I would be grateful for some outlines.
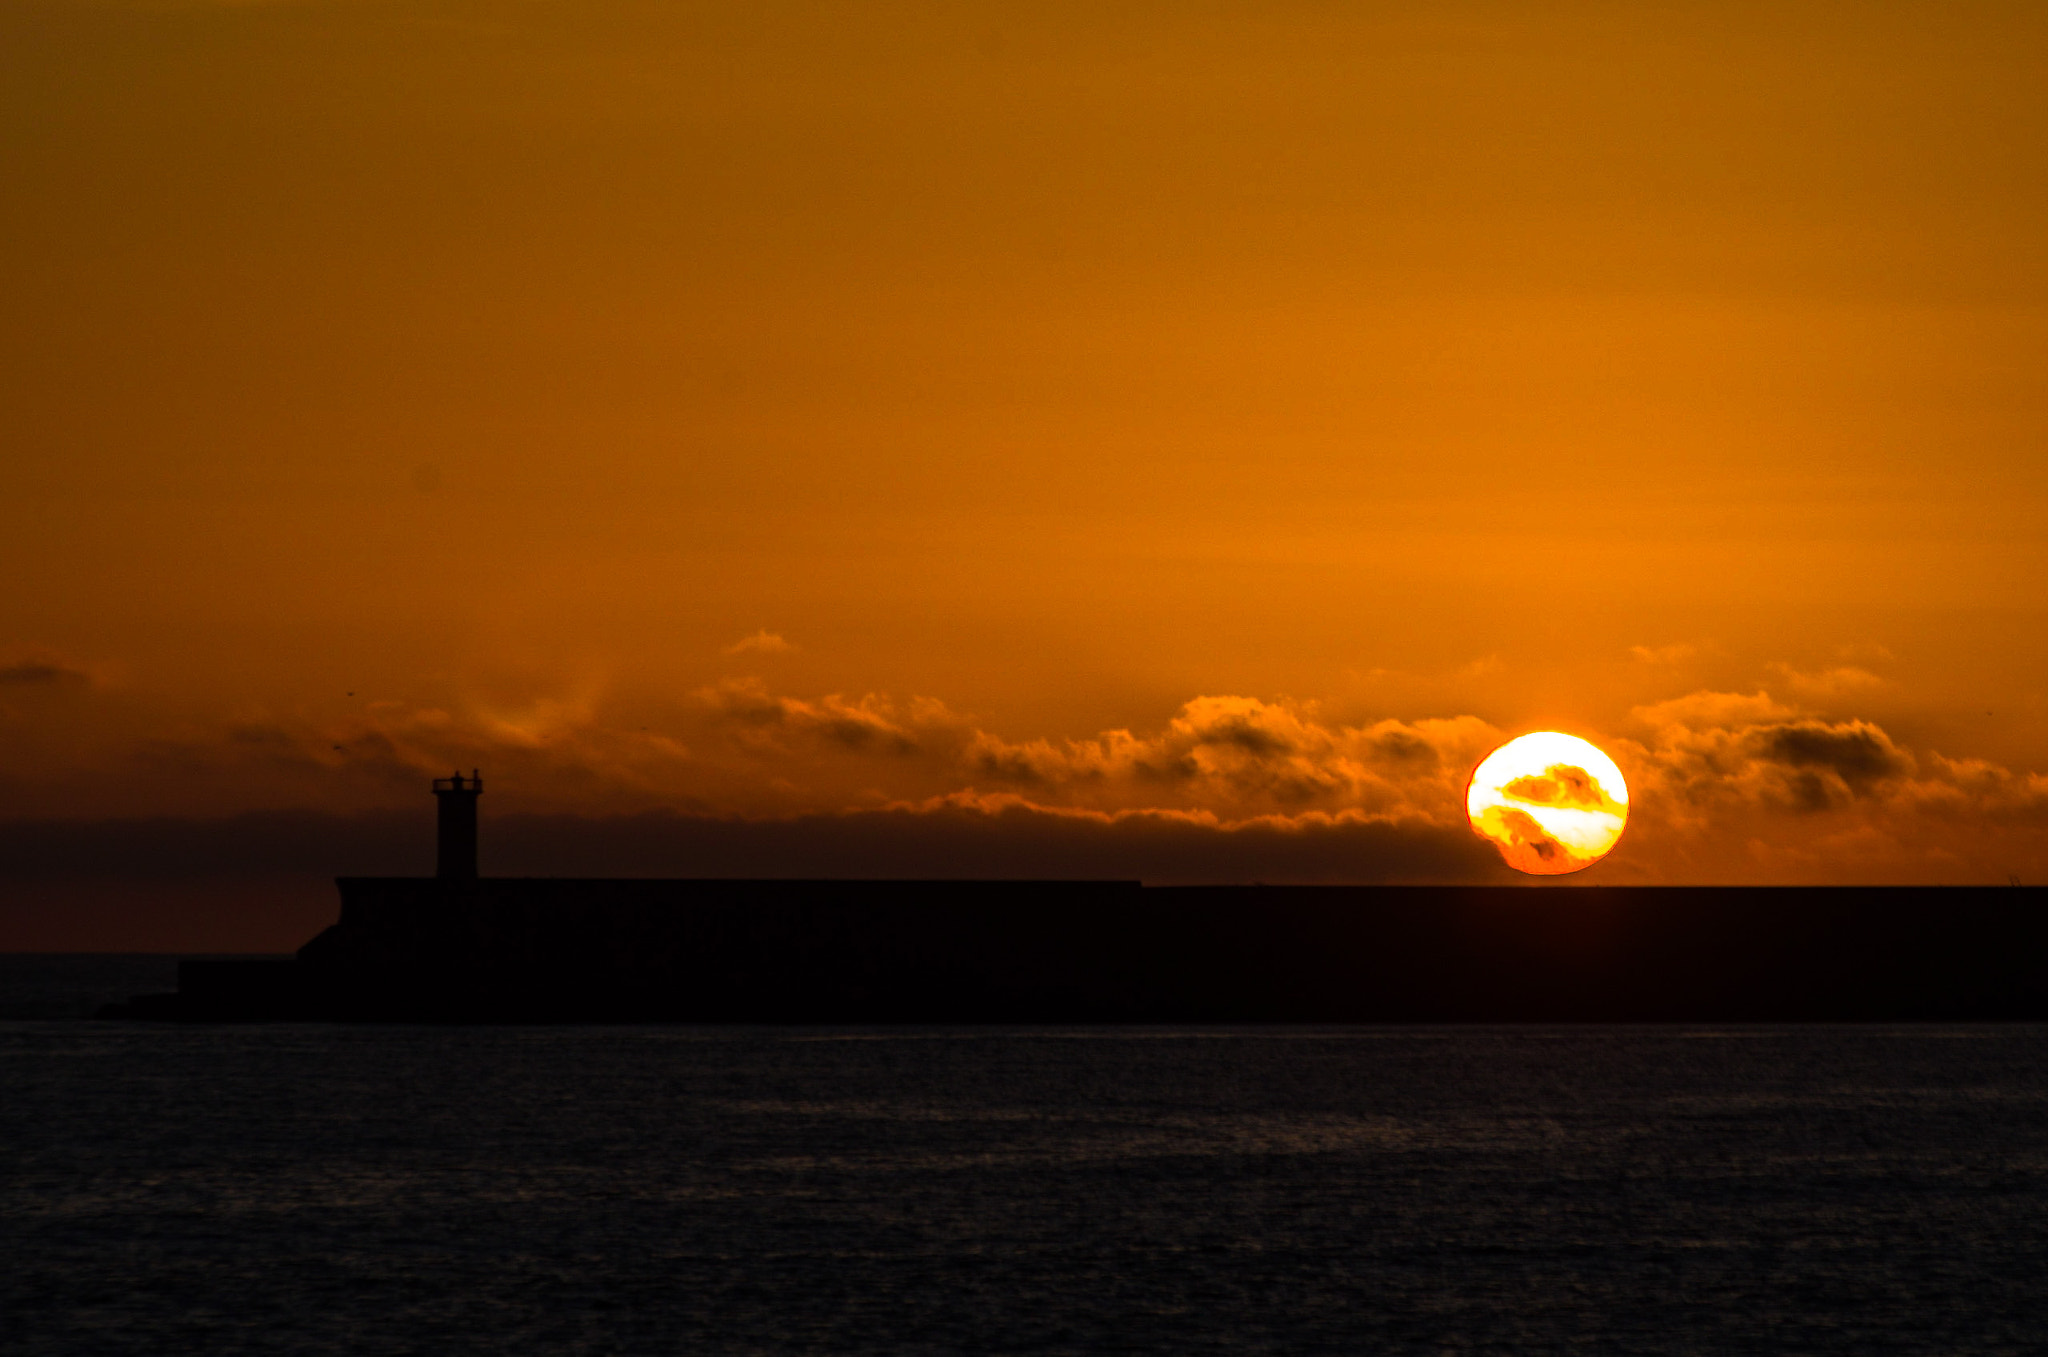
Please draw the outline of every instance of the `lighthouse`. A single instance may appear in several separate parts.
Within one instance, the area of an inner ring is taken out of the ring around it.
[[[478,876],[478,799],[482,790],[481,777],[474,769],[466,780],[458,771],[449,778],[433,780],[432,788],[438,803],[437,844],[437,877],[444,880],[475,880]]]

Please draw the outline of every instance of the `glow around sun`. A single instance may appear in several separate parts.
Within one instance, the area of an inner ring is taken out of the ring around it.
[[[1627,824],[1629,793],[1619,769],[1600,749],[1585,740],[1564,733],[1544,731],[1523,735],[1497,748],[1476,767],[1467,789],[1468,818],[1474,831],[1494,844],[1510,867],[1529,874],[1556,875],[1585,869],[1612,851]]]

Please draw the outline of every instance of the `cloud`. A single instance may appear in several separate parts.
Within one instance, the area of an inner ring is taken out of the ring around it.
[[[1521,777],[1509,781],[1500,788],[1503,795],[1535,805],[1580,808],[1623,817],[1626,809],[1611,797],[1596,777],[1583,768],[1560,764],[1551,767],[1542,775]]]
[[[1943,819],[2006,825],[2048,825],[2048,778],[2038,773],[2019,773],[1981,759],[1952,759],[1936,753],[1927,756],[1927,774],[1901,785],[1899,799],[1912,805],[1920,813]]]
[[[416,874],[431,870],[432,808],[424,782],[455,767],[486,769],[484,870],[501,874],[1110,878],[1164,883],[1500,881],[1499,859],[1464,828],[1456,784],[1498,733],[1476,718],[1349,725],[1319,719],[1313,706],[1226,695],[1191,699],[1158,731],[1110,731],[1088,740],[1006,740],[935,699],[870,695],[789,696],[749,678],[711,685],[677,703],[660,729],[628,727],[596,692],[511,705],[377,703],[328,721],[256,712],[217,727],[156,730],[82,781],[90,791],[111,783],[141,803],[236,809],[236,799],[329,807],[319,811],[0,822],[0,886],[24,906],[0,924],[37,946],[271,947],[321,915],[324,879],[337,873]],[[24,785],[14,805],[45,806],[47,789]]]
[[[1768,693],[1740,694],[1705,691],[1634,709],[1632,718],[1648,737],[1616,748],[1634,787],[1632,839],[1657,844],[1656,876],[1666,880],[1999,881],[2023,869],[2030,877],[2048,871],[2048,777],[2010,770],[1988,761],[1908,750],[1875,721],[1821,718],[1775,700]]]
[[[1659,647],[1632,646],[1629,651],[1635,659],[1646,664],[1665,666],[1680,664],[1696,655],[1696,647],[1687,643],[1675,643]]]
[[[1016,740],[996,734],[933,698],[894,699],[878,694],[800,698],[775,693],[753,678],[723,681],[696,694],[706,727],[691,743],[706,764],[717,761],[720,748],[749,761],[757,773],[780,761],[789,776],[821,788],[854,780],[886,800],[977,790],[1028,792],[1038,804],[1112,810],[1138,808],[1201,809],[1230,820],[1314,810],[1412,814],[1449,822],[1465,772],[1500,736],[1493,726],[1471,717],[1351,726],[1323,721],[1313,705],[1222,694],[1192,698],[1157,732],[1111,730],[1086,738]]]
[[[1345,725],[1322,719],[1314,705],[1223,694],[1192,698],[1160,729],[1143,733],[1120,728],[1080,739],[1015,739],[993,732],[934,698],[896,700],[879,694],[801,698],[773,693],[758,679],[729,680],[697,693],[703,727],[690,739],[701,770],[719,766],[734,778],[781,779],[791,808],[836,809],[858,800],[902,802],[955,793],[1021,793],[1041,806],[1116,811],[1135,809],[1198,810],[1232,822],[1270,815],[1352,811],[1462,824],[1459,796],[1468,767],[1499,739],[1499,731],[1474,717]]]
[[[1913,758],[1895,746],[1888,735],[1877,726],[1861,721],[1834,723],[1808,720],[1766,727],[1758,745],[1764,756],[1788,767],[1823,770],[1841,778],[1844,782],[1859,787],[1887,778],[1905,776],[1913,771]]]
[[[724,648],[721,653],[727,656],[735,656],[752,653],[763,654],[780,654],[792,652],[797,648],[779,634],[769,632],[764,629],[743,638]]]
[[[87,671],[50,657],[31,656],[0,664],[0,687],[15,688],[83,688],[93,686],[93,678]]]
[[[1701,691],[1662,702],[1633,708],[1630,714],[1633,721],[1660,731],[1685,728],[1741,726],[1789,718],[1794,714],[1792,709],[1775,701],[1763,690],[1753,695],[1706,691]]]
[[[125,728],[123,740],[102,746],[81,742],[45,752],[44,767],[9,784],[0,769],[0,813],[58,812],[81,816],[175,805],[197,813],[229,814],[258,808],[301,806],[330,812],[409,806],[429,778],[479,766],[497,787],[521,788],[541,804],[583,805],[598,811],[656,804],[694,804],[680,771],[690,766],[690,751],[669,732],[621,723],[599,699],[586,695],[507,704],[481,701],[443,706],[380,701],[336,716],[254,711],[212,725],[144,719],[117,706],[106,724]]]
[[[431,804],[409,811],[339,814],[314,811],[262,811],[222,817],[141,817],[98,820],[0,820],[0,880],[19,882],[60,878],[106,878],[168,880],[349,874],[422,874],[431,872],[434,830]]]
[[[1200,813],[1141,810],[1112,813],[1040,806],[1015,795],[958,794],[915,804],[787,817],[748,818],[656,811],[617,816],[509,814],[486,817],[482,845],[485,870],[502,875],[773,877],[1140,879],[1159,882],[1497,880],[1492,851],[1463,830],[1354,814],[1267,817],[1230,824]],[[416,810],[355,815],[269,811],[229,817],[0,822],[0,882],[76,877],[164,880],[431,873],[433,809],[424,799]]]
[[[1644,757],[1655,793],[1699,806],[1722,802],[1749,802],[1805,811],[1845,807],[1883,784],[1912,774],[1915,760],[1876,725],[1860,720],[1832,722],[1801,716],[1761,691],[1754,695],[1702,692],[1633,710],[1632,718],[1654,731]]]
[[[635,870],[661,874],[905,877],[1142,879],[1153,883],[1427,881],[1499,879],[1493,853],[1463,829],[1364,816],[1316,814],[1228,823],[1195,813],[1142,810],[1112,813],[1040,806],[1020,797],[959,794],[916,804],[842,813],[759,820],[653,815],[600,823],[565,819],[521,825],[521,850],[547,862],[630,863]]]
[[[1767,666],[1784,681],[1787,690],[1797,697],[1812,701],[1825,701],[1864,693],[1884,685],[1885,680],[1865,669],[1847,665],[1814,672],[1803,672],[1781,662]]]
[[[822,878],[1135,879],[1157,884],[1498,882],[1506,875],[1490,850],[1462,829],[1349,815],[1273,818],[1232,825],[1193,813],[1056,811],[1015,798],[947,798],[922,805],[759,819],[654,811],[621,816],[485,815],[481,849],[485,872],[503,875]],[[425,875],[432,870],[432,809],[423,805],[409,812],[362,815],[268,813],[209,819],[142,818],[77,822],[0,822],[0,891],[11,907],[0,915],[0,950],[282,951],[300,946],[335,917],[333,875]]]
[[[810,737],[846,750],[906,756],[920,753],[919,727],[949,727],[956,723],[942,704],[930,699],[915,699],[904,709],[883,695],[869,694],[854,700],[835,694],[812,700],[773,695],[759,679],[729,680],[699,691],[699,699],[752,749],[787,751],[791,737]]]
[[[1314,706],[1240,696],[1204,696],[1187,701],[1161,732],[1143,736],[1117,729],[1086,740],[1012,742],[977,730],[963,753],[968,772],[980,780],[1047,793],[1083,804],[1157,804],[1204,807],[1239,817],[1279,811],[1355,809],[1448,818],[1468,769],[1499,739],[1500,731],[1473,716],[1408,722],[1388,720],[1357,727],[1319,720]]]
[[[790,695],[750,677],[626,706],[596,688],[522,701],[383,702],[328,715],[254,711],[211,725],[150,718],[125,689],[101,694],[91,721],[51,722],[0,706],[11,748],[0,776],[0,816],[92,818],[176,806],[197,817],[279,806],[430,816],[424,782],[459,767],[486,771],[489,817],[675,815],[730,826],[825,817],[841,832],[849,823],[908,840],[903,817],[960,820],[968,837],[1065,834],[1075,842],[1211,842],[1185,826],[1250,835],[1227,843],[1268,845],[1230,870],[1245,878],[1288,879],[1287,854],[1336,870],[1317,843],[1385,832],[1466,839],[1463,782],[1505,732],[1478,716],[1338,721],[1317,703],[1218,693],[1191,698],[1152,728],[1106,730],[1084,738],[1011,735],[931,698],[867,694]],[[2048,779],[1990,762],[1907,748],[1877,721],[1823,714],[1772,693],[1703,690],[1636,707],[1624,728],[1583,731],[1619,762],[1631,785],[1631,828],[1600,878],[1613,881],[1969,879],[2048,875]],[[1240,860],[1206,847],[1185,860],[1218,871]],[[1572,787],[1524,789],[1570,802]]]

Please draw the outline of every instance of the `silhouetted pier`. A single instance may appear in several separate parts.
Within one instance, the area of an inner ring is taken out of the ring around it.
[[[341,917],[290,960],[184,962],[178,994],[137,1000],[118,1015],[206,1020],[528,1021],[890,1023],[2048,1020],[2048,889],[2004,887],[1144,887],[1135,882],[506,879],[476,875],[476,807],[480,778],[438,780],[440,866],[434,878],[341,878]]]

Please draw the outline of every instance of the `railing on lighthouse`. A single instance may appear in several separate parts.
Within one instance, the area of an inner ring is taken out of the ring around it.
[[[458,770],[451,778],[433,780],[432,787],[438,803],[437,844],[437,877],[444,880],[475,880],[478,876],[478,798],[483,790],[480,775],[474,770],[466,780]]]

